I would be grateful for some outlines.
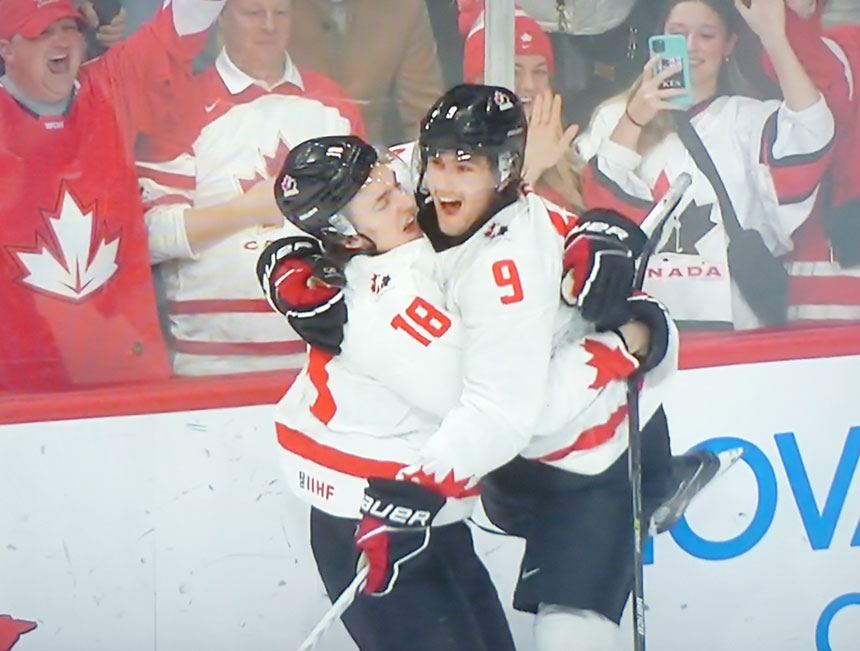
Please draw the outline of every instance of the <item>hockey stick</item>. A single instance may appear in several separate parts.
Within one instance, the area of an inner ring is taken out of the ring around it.
[[[340,617],[353,602],[357,593],[367,576],[369,569],[369,564],[359,569],[351,582],[343,591],[296,651],[312,651],[333,622]]]
[[[628,475],[631,486],[634,530],[634,576],[632,600],[634,647],[635,651],[645,651],[645,617],[643,559],[643,525],[642,470],[641,466],[642,446],[639,419],[639,400],[638,379],[634,376],[627,381],[628,433]],[[689,174],[683,173],[677,177],[663,197],[658,201],[643,221],[643,225],[657,222],[643,249],[634,278],[634,291],[642,288],[649,259],[654,252],[661,238],[665,223],[679,205],[685,191],[689,188],[692,179]]]

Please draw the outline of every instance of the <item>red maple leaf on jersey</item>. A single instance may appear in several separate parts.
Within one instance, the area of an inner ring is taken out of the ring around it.
[[[8,615],[0,615],[0,651],[10,651],[22,634],[28,633],[37,627],[37,623],[29,621],[15,619]]]
[[[290,150],[286,143],[280,138],[274,154],[270,156],[260,152],[260,154],[265,166],[265,173],[257,170],[252,178],[239,178],[237,179],[244,194],[255,185],[266,178],[273,177],[279,173],[284,161]]]
[[[453,470],[448,472],[442,480],[438,480],[435,474],[426,473],[421,467],[414,471],[406,468],[398,478],[420,484],[438,493],[447,498],[464,498],[480,494],[480,489],[470,477],[460,480],[455,480]]]
[[[586,338],[583,345],[586,351],[591,354],[591,359],[586,363],[596,369],[596,376],[589,388],[602,389],[613,380],[626,379],[637,369],[637,365],[630,354],[622,350],[620,346],[610,347],[599,341]]]

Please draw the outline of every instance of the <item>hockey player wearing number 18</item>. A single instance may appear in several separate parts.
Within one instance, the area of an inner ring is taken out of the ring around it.
[[[513,651],[514,647],[502,606],[487,572],[474,551],[470,532],[463,520],[471,511],[477,496],[476,487],[450,483],[435,490],[402,480],[404,470],[418,461],[418,452],[458,393],[456,340],[458,328],[442,308],[441,294],[431,277],[433,252],[417,225],[414,197],[399,185],[390,164],[356,136],[330,136],[303,142],[292,149],[275,184],[276,198],[287,219],[313,237],[275,240],[262,254],[257,268],[263,290],[273,307],[287,316],[293,328],[312,344],[307,363],[276,408],[278,454],[289,488],[310,505],[310,544],[319,572],[332,602],[352,581],[361,552],[371,562],[361,594],[341,617],[349,633],[361,651],[437,650],[474,651]]]
[[[495,591],[473,549],[469,532],[462,522],[477,496],[477,474],[459,481],[452,475],[427,474],[426,468],[456,466],[459,455],[491,456],[490,447],[465,449],[439,439],[439,424],[461,402],[463,326],[457,315],[444,308],[444,295],[432,276],[436,255],[415,224],[415,204],[371,147],[352,137],[325,137],[303,143],[290,152],[276,186],[278,202],[289,221],[316,238],[287,238],[275,242],[261,255],[258,273],[268,299],[312,345],[308,364],[279,404],[276,413],[280,456],[290,487],[312,505],[311,546],[327,591],[333,599],[352,579],[359,550],[371,564],[363,592],[342,618],[361,649],[511,649],[510,635]],[[575,434],[608,417],[624,403],[624,380],[640,366],[617,333],[593,333],[560,346],[549,367],[550,381],[537,431],[549,434],[543,451],[563,451]],[[677,339],[667,320],[661,317],[662,362],[663,376],[675,367]],[[648,349],[643,324],[620,325],[630,350]],[[335,278],[341,272],[346,282],[343,292],[309,278]],[[656,368],[646,379],[646,396],[660,383]],[[350,320],[341,331],[347,307]]]

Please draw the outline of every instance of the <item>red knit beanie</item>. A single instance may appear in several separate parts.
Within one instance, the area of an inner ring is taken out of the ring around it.
[[[515,11],[515,55],[530,55],[535,54],[543,56],[547,62],[549,74],[553,75],[554,65],[554,59],[551,41],[545,31],[527,14],[518,7]],[[464,79],[467,83],[481,80],[484,70],[484,15],[480,12],[466,37],[464,47],[463,69]]]

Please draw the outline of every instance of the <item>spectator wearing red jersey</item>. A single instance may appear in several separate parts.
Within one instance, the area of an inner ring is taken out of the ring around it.
[[[522,178],[534,187],[539,194],[569,209],[579,209],[583,205],[579,190],[579,170],[582,164],[571,144],[578,130],[578,125],[562,126],[562,97],[553,91],[551,84],[555,63],[552,46],[548,36],[538,24],[520,8],[515,10],[515,91],[523,103],[528,119],[528,134]],[[463,10],[459,25],[467,30],[464,48],[463,67],[464,80],[469,83],[484,83],[484,51],[485,31],[483,14]]]
[[[173,119],[138,148],[138,169],[144,197],[150,249],[165,296],[175,373],[183,375],[203,375],[302,367],[305,357],[305,345],[266,304],[255,275],[257,257],[270,241],[294,234],[275,204],[272,180],[291,148],[309,138],[327,135],[364,134],[363,122],[357,106],[333,80],[296,66],[287,50],[293,19],[293,0],[228,0],[218,23],[224,47],[213,64],[196,76],[175,103]]]
[[[0,52],[7,70],[0,80],[0,309],[4,326],[0,341],[0,388],[17,391],[45,391],[124,381],[161,379],[170,375],[156,309],[140,197],[133,166],[132,145],[137,134],[152,129],[172,81],[189,67],[222,3],[215,0],[177,0],[165,6],[135,37],[114,46],[105,56],[81,68],[85,45],[81,31],[84,18],[69,0],[0,0]]]
[[[789,319],[796,323],[817,324],[860,320],[860,147],[860,90],[860,25],[847,24],[821,29],[821,11],[829,6],[815,0],[785,0],[790,9],[786,16],[786,33],[812,80],[825,97],[834,114],[836,129],[833,158],[811,217],[793,234],[794,248],[789,258]]]

